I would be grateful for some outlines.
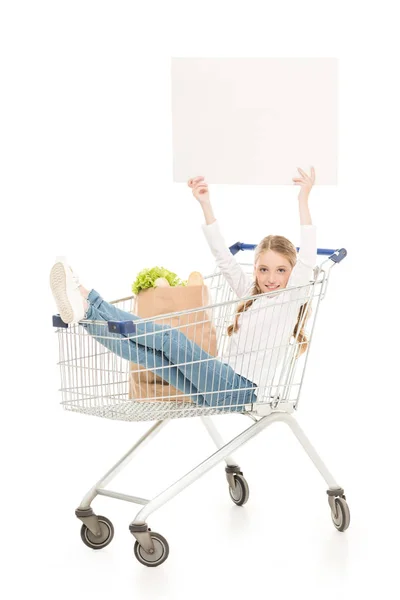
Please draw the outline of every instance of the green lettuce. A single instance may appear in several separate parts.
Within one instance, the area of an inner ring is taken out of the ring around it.
[[[154,287],[154,283],[158,278],[162,277],[166,279],[169,283],[171,287],[182,285],[185,286],[187,285],[187,281],[183,281],[178,278],[176,274],[168,270],[163,267],[153,267],[144,269],[138,273],[136,279],[132,285],[132,292],[136,295],[142,290]]]

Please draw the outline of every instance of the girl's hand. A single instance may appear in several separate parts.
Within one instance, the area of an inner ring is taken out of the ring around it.
[[[311,177],[306,172],[299,168],[298,170],[302,176],[301,178],[292,178],[295,185],[300,185],[301,189],[299,193],[299,197],[304,196],[308,196],[310,192],[315,181],[315,172],[314,167],[311,167]]]
[[[205,204],[210,202],[209,194],[208,185],[203,176],[198,176],[188,180],[188,185],[192,190],[193,195],[201,204]]]

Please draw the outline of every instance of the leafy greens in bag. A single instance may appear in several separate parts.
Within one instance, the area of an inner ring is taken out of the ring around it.
[[[142,290],[155,287],[155,283],[158,278],[162,278],[166,279],[171,287],[178,286],[186,286],[188,281],[183,281],[178,278],[176,274],[162,267],[145,268],[137,274],[136,279],[132,285],[132,292],[136,295]]]

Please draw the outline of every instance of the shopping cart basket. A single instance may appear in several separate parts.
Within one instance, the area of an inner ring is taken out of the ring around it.
[[[346,250],[319,250],[317,254],[330,256],[314,269],[314,278],[308,284],[264,294],[237,299],[219,270],[204,279],[211,296],[211,303],[204,307],[165,315],[161,317],[118,321],[85,321],[67,326],[58,315],[52,318],[59,338],[62,403],[65,409],[116,420],[156,422],[136,443],[85,495],[75,513],[82,522],[81,537],[85,544],[94,549],[103,548],[111,542],[115,531],[110,520],[93,512],[91,505],[97,494],[144,505],[128,527],[136,540],[134,550],[136,558],[145,566],[158,566],[166,560],[169,550],[166,538],[148,528],[147,517],[221,461],[227,462],[225,470],[231,500],[240,507],[249,499],[249,485],[231,453],[275,421],[283,421],[289,426],[325,480],[333,524],[341,533],[349,527],[350,515],[345,495],[292,415],[298,408],[301,389],[319,306],[326,293],[331,267],[346,256]],[[218,450],[173,484],[150,500],[109,490],[104,488],[128,462],[143,443],[149,442],[172,418],[199,417],[216,445]],[[196,359],[186,360],[185,346],[181,346],[181,352],[174,365],[163,363],[155,342],[140,354],[142,336],[158,338],[166,349],[165,338],[171,343],[171,332],[184,338],[190,346],[189,332],[201,332],[205,326],[214,328],[218,354],[210,355],[205,347]],[[226,381],[212,381],[208,389],[198,392],[195,384],[197,375],[212,377],[209,367],[215,359],[228,363],[248,381],[246,389],[227,387]],[[239,303],[254,300],[251,311],[245,311],[243,318],[256,319],[253,339],[242,339],[240,350],[236,355],[229,343],[227,328],[234,320]],[[229,442],[224,442],[210,416],[233,412],[251,418],[252,424]],[[134,296],[114,301],[113,306],[132,313]],[[256,335],[263,330],[269,310],[274,312],[273,326],[267,336]],[[232,253],[254,249],[256,245],[236,243],[230,249]],[[251,369],[256,364],[262,373],[261,379],[254,385]],[[182,387],[181,372],[190,373],[192,385]],[[239,263],[246,272],[252,273],[253,264]],[[136,388],[132,383],[135,377],[142,384]],[[299,332],[306,331],[307,343]]]

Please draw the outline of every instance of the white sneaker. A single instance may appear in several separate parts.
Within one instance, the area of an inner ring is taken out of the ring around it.
[[[61,318],[66,324],[72,323],[76,323],[85,318],[85,306],[86,302],[79,290],[80,281],[78,277],[67,264],[62,257],[52,267],[50,275],[50,283],[53,295]]]

